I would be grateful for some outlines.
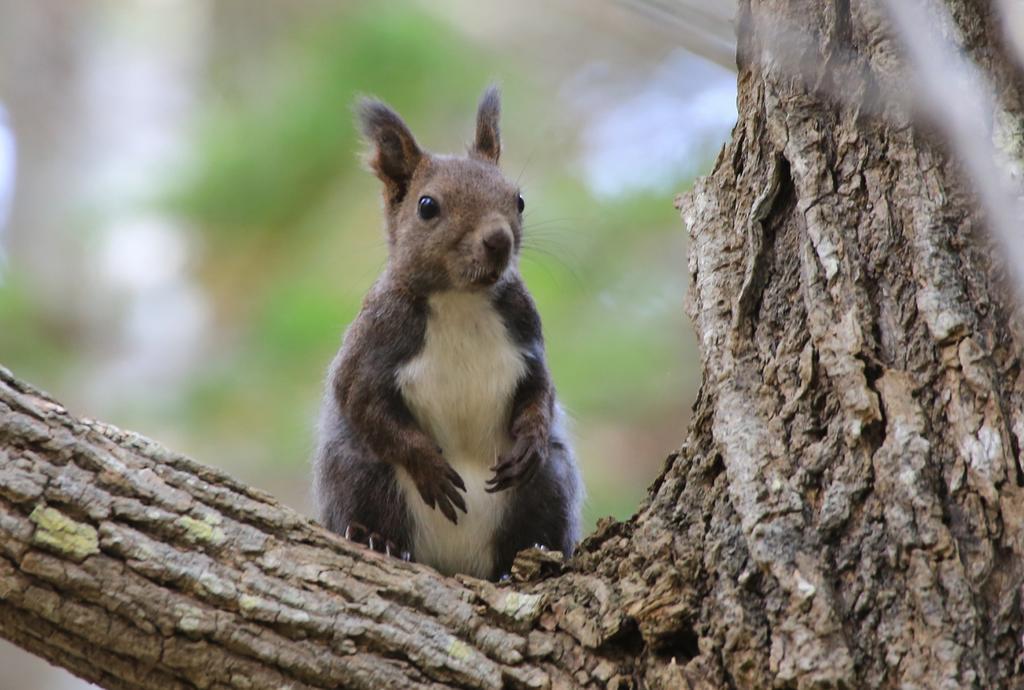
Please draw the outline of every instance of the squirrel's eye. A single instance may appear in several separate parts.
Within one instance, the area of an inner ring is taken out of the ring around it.
[[[418,207],[418,213],[420,218],[424,220],[429,220],[438,216],[440,212],[440,205],[435,199],[429,196],[423,196],[419,198]]]
[[[517,206],[519,213],[523,212],[525,208],[525,201],[522,195],[518,193],[517,198]]]

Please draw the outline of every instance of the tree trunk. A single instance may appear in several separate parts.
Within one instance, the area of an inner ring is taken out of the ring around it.
[[[693,586],[695,658],[719,680],[747,687],[806,686],[960,688],[1016,685],[1022,657],[1020,591],[1024,569],[1024,500],[1020,462],[1024,431],[1021,326],[972,197],[965,190],[954,161],[886,97],[911,84],[885,13],[871,3],[773,0],[742,9],[740,19],[739,121],[713,172],[682,205],[691,238],[689,311],[702,345],[703,383],[687,448],[654,499],[674,508],[675,562],[696,564],[682,579]],[[1001,52],[997,19],[987,1],[947,1],[965,51],[996,81],[1003,107],[1020,123],[1020,93]]]
[[[641,510],[627,523],[604,522],[565,568],[554,555],[530,551],[517,560],[515,584],[498,586],[468,578],[442,578],[427,568],[376,555],[326,532],[260,493],[132,434],[69,416],[60,406],[5,374],[0,377],[0,635],[107,688],[420,687],[502,688],[1021,687],[1024,562],[1024,373],[1024,331],[973,199],[945,150],[885,97],[906,75],[885,16],[869,1],[765,0],[741,3],[739,22],[739,121],[713,172],[679,203],[691,236],[689,311],[701,345],[704,376],[687,441],[668,461]],[[983,0],[947,0],[964,50],[996,80],[1004,111],[1020,122],[1020,92],[1000,46],[992,9]],[[796,63],[776,48],[795,34]]]

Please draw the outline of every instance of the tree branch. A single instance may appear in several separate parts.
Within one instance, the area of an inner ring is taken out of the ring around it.
[[[530,583],[517,590],[467,578],[445,578],[428,568],[382,556],[337,537],[260,492],[138,436],[101,423],[74,418],[59,404],[0,369],[0,636],[107,688],[278,687],[303,688],[412,688],[446,686],[477,688],[576,686],[575,674],[601,662],[576,639],[557,629],[557,616],[542,621],[551,588]]]

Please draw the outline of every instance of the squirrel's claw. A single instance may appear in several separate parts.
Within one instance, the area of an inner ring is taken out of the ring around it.
[[[449,500],[439,500],[437,506],[438,508],[446,518],[454,524],[458,524],[457,513]]]
[[[463,495],[453,486],[446,486],[445,491],[446,497],[460,509],[464,513],[468,513],[467,508]],[[461,491],[465,491],[464,486]]]
[[[486,482],[486,491],[492,493],[528,483],[533,478],[543,462],[545,455],[545,445],[535,439],[528,437],[522,437],[516,441],[511,450],[502,457],[493,469],[495,475]]]
[[[450,520],[453,524],[458,524],[456,507],[464,513],[468,513],[465,501],[454,484],[447,484],[442,488],[443,494],[439,498],[438,502],[438,507],[449,521]]]
[[[394,542],[384,537],[379,532],[371,531],[365,526],[357,522],[351,522],[345,527],[344,535],[346,539],[367,547],[371,550],[406,561],[410,560],[411,556],[407,550],[403,550]]]
[[[366,538],[367,528],[360,523],[356,522],[352,522],[346,526],[344,534],[345,539],[362,544],[366,544]]]
[[[454,524],[458,524],[456,508],[464,513],[468,512],[465,501],[461,493],[466,490],[465,483],[461,477],[452,467],[442,460],[443,466],[440,473],[423,476],[417,479],[417,488],[421,496],[428,507],[440,510],[444,516]]]
[[[466,491],[466,486],[463,479],[461,477],[450,465],[447,465],[446,472],[446,476],[448,480],[462,491]],[[465,509],[463,506],[463,510],[465,513]]]

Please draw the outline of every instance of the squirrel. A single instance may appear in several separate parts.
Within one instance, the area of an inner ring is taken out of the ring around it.
[[[500,171],[500,93],[492,85],[478,105],[475,139],[465,156],[436,155],[422,150],[400,116],[378,99],[363,98],[356,113],[369,148],[365,163],[382,182],[388,257],[330,367],[321,413],[314,462],[314,494],[321,522],[331,530],[368,544],[370,548],[430,565],[445,575],[460,573],[493,580],[509,574],[516,552],[536,545],[570,554],[579,537],[583,485],[545,358],[540,316],[518,270],[525,202],[518,188]]]

